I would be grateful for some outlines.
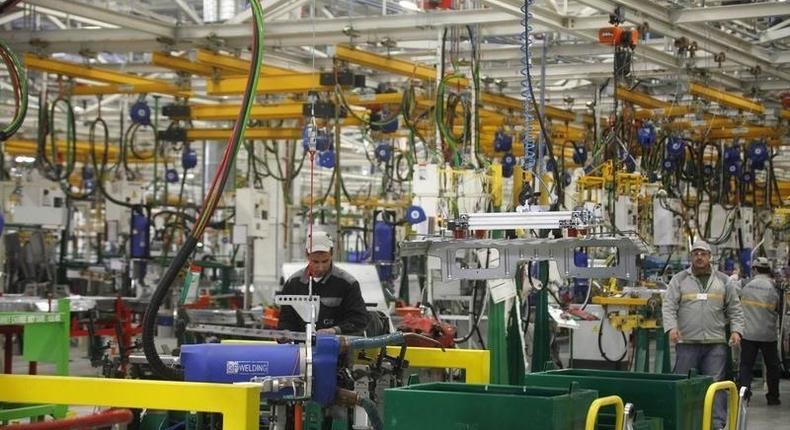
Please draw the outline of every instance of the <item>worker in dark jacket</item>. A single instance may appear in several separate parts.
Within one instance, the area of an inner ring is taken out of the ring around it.
[[[313,294],[320,296],[320,306],[315,323],[318,333],[353,335],[362,335],[369,318],[358,281],[351,275],[332,264],[333,242],[326,232],[314,232],[312,238],[308,237],[306,251],[308,266],[292,275],[285,284],[281,292],[284,295],[309,295],[309,279],[312,278]],[[284,305],[281,309],[279,318],[278,329],[304,332],[306,323],[291,306]]]
[[[756,273],[755,277],[742,288],[740,297],[745,316],[745,329],[742,340],[739,379],[739,385],[750,389],[753,375],[753,370],[758,350],[762,352],[766,370],[766,378],[768,389],[766,396],[768,405],[780,405],[779,390],[780,364],[777,341],[780,306],[780,295],[773,282],[770,261],[764,257],[760,257],[754,260],[753,267]]]
[[[744,330],[744,319],[735,281],[725,274],[714,269],[711,264],[711,247],[703,241],[697,239],[691,249],[691,265],[688,269],[678,273],[670,281],[662,303],[663,326],[671,341],[676,344],[676,356],[675,373],[685,374],[692,369],[696,369],[702,374],[712,376],[715,382],[724,380],[728,353],[728,345],[735,346],[739,344]],[[725,429],[727,417],[726,396],[721,392],[715,396],[714,411],[714,430]],[[728,327],[731,334],[728,340],[726,336]]]

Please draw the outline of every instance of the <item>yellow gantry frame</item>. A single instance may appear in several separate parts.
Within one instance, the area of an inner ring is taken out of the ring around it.
[[[265,104],[254,104],[250,114],[250,119],[261,120],[290,119],[303,119],[303,102],[287,102],[289,103]],[[220,105],[190,105],[190,119],[197,120],[235,120],[242,106],[235,104],[222,104]],[[370,96],[347,95],[346,99],[350,105],[359,106],[364,106],[380,104],[399,104],[402,98],[401,94],[394,93],[390,94],[378,94]]]
[[[691,82],[689,85],[689,93],[707,100],[716,102],[722,105],[747,112],[758,113],[765,113],[765,107],[761,104],[744,97],[736,95],[714,88],[697,83]]]
[[[47,376],[9,375],[0,375],[0,401],[5,402],[30,404],[41,403],[49,404],[92,405],[129,408],[210,412],[222,414],[223,428],[237,430],[258,430],[259,424],[260,387],[252,384],[217,384],[163,381]]]
[[[340,44],[334,47],[334,58],[370,68],[425,81],[435,81],[437,77],[436,68],[400,59],[385,56],[354,48],[347,45]],[[480,103],[486,105],[514,111],[523,111],[523,101],[512,97],[481,91],[480,96]],[[546,109],[545,115],[550,118],[566,121],[572,121],[577,118],[574,112],[552,107]],[[452,80],[452,84],[467,87],[471,84],[467,79],[460,78]]]
[[[671,106],[671,104],[639,91],[634,90],[630,90],[622,86],[618,86],[616,93],[617,98],[648,109],[653,109],[666,108]]]
[[[248,60],[233,56],[219,53],[204,49],[197,49],[196,61],[197,63],[215,68],[227,75],[248,75],[250,68],[250,61]],[[268,65],[262,65],[260,74],[264,76],[291,74],[295,73],[294,71],[286,68]]]
[[[486,350],[449,349],[443,350],[436,348],[409,347],[406,352],[405,358],[409,363],[410,368],[464,369],[466,373],[466,383],[475,384],[486,384],[490,382],[490,352]],[[396,356],[400,353],[400,347],[394,346],[387,346],[387,355]]]
[[[245,139],[254,140],[252,139],[271,140],[293,140],[302,138],[302,129],[298,128],[264,128],[248,127],[245,132]],[[232,130],[224,128],[211,128],[199,129],[195,128],[193,129],[187,129],[187,140],[191,141],[204,140],[225,140],[229,138]]]
[[[306,93],[309,91],[333,91],[335,86],[325,86],[320,84],[320,73],[291,73],[289,74],[267,76],[266,79],[260,79],[257,88],[257,93],[261,94],[284,93]],[[230,77],[207,81],[207,89],[206,93],[209,95],[236,95],[244,93],[249,78],[245,75],[240,77]]]
[[[154,52],[152,55],[152,64],[180,72],[203,76],[213,77],[222,73],[222,71],[211,66],[193,62],[189,59],[173,56],[168,53],[160,52]]]
[[[90,95],[124,93],[159,93],[175,95],[181,95],[186,92],[177,86],[165,81],[141,77],[135,75],[108,70],[89,65],[79,64],[45,58],[32,54],[24,54],[24,65],[29,69],[108,84],[104,86],[78,86],[74,88],[73,95]]]

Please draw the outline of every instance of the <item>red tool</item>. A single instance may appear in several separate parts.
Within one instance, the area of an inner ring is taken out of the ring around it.
[[[448,323],[441,322],[435,318],[423,315],[416,315],[412,313],[406,313],[397,329],[405,333],[414,333],[421,334],[436,340],[445,348],[450,348],[454,347],[454,339],[456,332],[456,328]],[[423,341],[417,340],[413,343],[409,343],[410,346],[426,347],[435,347],[435,344]]]

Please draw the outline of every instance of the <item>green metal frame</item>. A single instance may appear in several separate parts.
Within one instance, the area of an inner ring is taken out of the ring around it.
[[[60,376],[67,376],[69,372],[70,326],[70,301],[66,299],[59,299],[57,312],[0,312],[0,325],[8,325],[23,326],[23,359],[32,362],[54,363],[56,367],[56,374]],[[0,423],[6,423],[10,420],[39,417],[50,414],[56,418],[66,417],[67,405],[27,405],[5,404],[0,403]]]
[[[663,328],[660,327],[655,329],[634,329],[635,344],[634,361],[634,372],[651,372],[650,359],[650,334],[655,332],[656,342],[655,359],[652,371],[654,373],[669,373],[671,370],[668,334],[664,332]]]

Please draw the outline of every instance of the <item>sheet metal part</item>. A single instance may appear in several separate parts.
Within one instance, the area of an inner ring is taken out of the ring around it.
[[[561,239],[550,240],[542,239],[514,239],[510,240],[482,239],[455,240],[449,239],[426,239],[403,242],[400,246],[400,256],[430,255],[441,259],[442,278],[447,281],[461,279],[503,279],[515,276],[517,266],[520,262],[533,261],[552,260],[556,262],[560,274],[567,278],[573,277],[586,278],[606,278],[613,277],[633,282],[637,280],[637,272],[636,257],[645,250],[627,236],[615,238]],[[577,267],[574,262],[574,250],[581,247],[590,248],[607,248],[616,249],[618,256],[616,265],[611,267]],[[475,250],[492,249],[498,253],[498,263],[495,267],[483,268],[464,267],[457,259],[458,251]]]

